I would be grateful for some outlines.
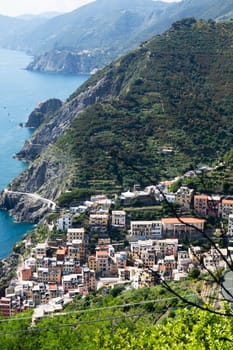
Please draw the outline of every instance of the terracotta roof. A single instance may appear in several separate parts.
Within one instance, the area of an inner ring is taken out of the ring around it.
[[[203,194],[201,195],[196,195],[195,194],[194,199],[208,199],[208,196]]]
[[[162,183],[166,186],[171,186],[173,183],[173,181],[165,181]]]
[[[58,249],[56,253],[58,255],[65,255],[65,249]]]
[[[181,223],[188,224],[196,224],[203,223],[207,220],[197,218],[189,217],[181,217],[180,219],[176,218],[162,218],[162,220],[161,220],[163,224],[183,224]]]
[[[108,256],[109,255],[108,251],[96,251],[96,255],[97,257],[100,256]]]
[[[57,290],[57,285],[55,284],[48,284],[49,289],[52,290]]]
[[[231,199],[223,199],[222,202],[222,204],[233,204],[233,200]]]

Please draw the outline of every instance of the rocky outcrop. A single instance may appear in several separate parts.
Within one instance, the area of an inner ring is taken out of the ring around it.
[[[70,156],[64,155],[63,150],[57,148],[55,143],[59,137],[63,135],[70,126],[73,120],[87,107],[101,100],[112,97],[111,84],[111,75],[106,74],[102,78],[91,83],[80,89],[66,102],[61,105],[60,102],[54,100],[45,102],[38,107],[41,113],[46,115],[46,122],[40,124],[31,137],[25,144],[22,150],[16,156],[20,159],[31,162],[29,167],[9,184],[8,191],[4,191],[0,197],[0,208],[8,210],[16,221],[27,221],[36,223],[42,219],[51,209],[47,203],[29,194],[38,193],[43,197],[54,201],[61,193],[72,187],[73,175],[75,167],[75,160]],[[52,113],[55,107],[56,111]]]
[[[53,50],[34,57],[33,61],[27,66],[27,70],[37,71],[52,72],[73,74],[84,73],[91,73],[91,72],[101,68],[105,65],[110,62],[111,58],[108,53],[103,50],[84,50],[80,52],[74,52],[66,50]]]
[[[28,119],[27,124],[26,122],[25,127],[32,128],[38,128],[46,119],[48,117],[52,115],[62,106],[62,101],[54,98],[55,99],[50,99],[44,102],[41,102],[33,111],[29,116]]]
[[[38,193],[42,196],[49,199],[54,200],[63,192],[70,188],[72,176],[75,163],[71,157],[66,156],[59,150],[56,147],[50,146],[41,156],[29,165],[28,169],[27,169],[13,180],[10,185],[9,188],[14,191],[32,193]]]
[[[35,131],[30,139],[26,141],[22,150],[16,154],[16,157],[21,160],[27,161],[31,161],[36,159],[46,148],[50,144],[54,144],[59,137],[64,134],[67,129],[71,124],[75,117],[85,109],[86,107],[104,99],[111,96],[111,92],[109,88],[111,85],[111,76],[106,75],[106,76],[98,81],[93,85],[90,86],[83,90],[80,90],[76,97],[73,98],[69,101],[63,104],[61,108],[54,114],[50,116],[49,121],[45,124],[43,124]]]
[[[39,198],[33,197],[26,193],[25,194],[18,192],[13,192],[3,191],[1,195],[0,209],[8,210],[10,214],[16,222],[27,222],[38,223],[50,210],[49,206],[46,202]]]

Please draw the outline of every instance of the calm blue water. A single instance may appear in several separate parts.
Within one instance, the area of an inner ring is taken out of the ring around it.
[[[64,100],[80,85],[88,78],[88,75],[80,75],[74,76],[70,75],[54,74],[31,72],[24,70],[31,59],[30,57],[21,52],[0,49],[0,190],[4,189],[8,183],[27,166],[23,163],[12,158],[13,155],[20,150],[24,142],[30,135],[31,131],[27,129],[18,127],[20,122],[26,122],[27,118],[30,113],[38,103],[49,98],[57,97]],[[11,252],[13,245],[33,226],[29,224],[19,224],[13,222],[7,213],[0,211],[0,258],[6,257]]]

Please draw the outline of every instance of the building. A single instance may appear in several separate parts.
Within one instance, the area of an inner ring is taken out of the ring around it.
[[[25,268],[21,270],[22,279],[23,281],[27,281],[31,279],[32,277],[32,273],[33,275],[32,269],[28,267],[29,268]]]
[[[59,247],[61,248],[57,249],[56,253],[56,257],[57,261],[62,261],[60,262],[64,261],[66,253],[66,249],[63,247]]]
[[[202,235],[204,228],[205,220],[191,217],[181,217],[179,218],[163,218],[162,220],[163,234],[165,237],[176,237],[182,239],[188,238],[189,239],[196,237],[202,236]]]
[[[71,244],[70,242],[67,247],[67,257],[68,259],[77,260],[82,264],[86,262],[87,256],[87,248],[85,244],[84,244],[82,240],[73,240]]]
[[[124,228],[126,225],[126,212],[122,210],[118,210],[120,211],[112,211],[112,225],[113,227],[117,227]]]
[[[91,270],[87,267],[83,267],[82,274],[83,272],[83,283],[87,290],[94,290],[96,289],[96,285],[95,272]]]
[[[207,215],[209,216],[218,217],[220,216],[221,204],[221,196],[217,195],[212,195],[208,197],[208,208]]]
[[[47,252],[47,247],[48,249],[47,243],[38,243],[35,247],[34,249],[33,247],[33,251],[35,251],[36,256],[39,257],[45,257]]]
[[[228,218],[228,230],[227,234],[232,237],[233,235],[233,214],[230,214]]]
[[[206,195],[202,195],[203,194],[199,195],[194,195],[194,211],[199,215],[204,217],[207,216],[208,208],[208,196]]]
[[[143,267],[149,268],[152,269],[156,262],[156,256],[155,251],[153,248],[145,251],[141,252],[140,258],[143,262]]]
[[[109,219],[109,215],[107,214],[90,214],[89,219],[89,225],[91,230],[94,231],[98,231],[103,232],[107,231]]]
[[[8,317],[12,315],[13,313],[14,315],[12,307],[12,302],[11,298],[1,297],[0,300],[0,316],[4,317]]]
[[[129,239],[137,239],[142,238],[140,239],[155,238],[161,238],[162,234],[162,225],[161,221],[131,221],[130,226],[130,235]]]
[[[63,231],[69,229],[71,226],[72,228],[72,215],[68,213],[64,215],[57,220],[56,227],[58,231]]]
[[[166,197],[162,199],[167,199],[165,200],[169,203],[175,203],[176,199],[176,195],[173,193],[164,193],[164,197]]]
[[[73,240],[79,240],[84,241],[85,235],[85,229],[83,228],[69,228],[67,231],[67,241],[68,243],[72,243]]]
[[[62,280],[62,284],[64,292],[67,292],[71,290],[77,289],[80,284],[82,284],[82,274],[71,274],[69,275],[63,276]]]
[[[190,258],[194,264],[197,263],[199,263],[202,255],[202,250],[200,246],[194,246],[190,245],[188,249],[188,253]]]
[[[233,200],[231,199],[223,199],[221,205],[221,210],[222,218],[224,219],[228,219],[229,215],[233,214]]]
[[[110,269],[110,264],[109,262],[110,258],[108,252],[109,251],[103,250],[96,250],[96,256],[97,272],[103,274],[101,275],[105,275],[109,273]]]
[[[98,271],[97,270],[97,261],[96,256],[90,255],[88,258],[88,266],[90,270]]]
[[[48,270],[49,278],[48,280],[50,283],[61,284],[62,272],[62,267],[60,266],[49,266]]]
[[[129,190],[126,192],[121,193],[120,198],[120,199],[124,205],[128,205],[132,204],[136,197],[136,194],[134,192],[130,192]]]
[[[43,283],[48,283],[49,279],[49,273],[48,268],[45,268],[41,267],[37,269],[37,281]]]
[[[113,259],[117,266],[117,268],[125,268],[127,260],[127,255],[125,251],[123,251],[121,252],[115,253],[114,255],[114,259]]]
[[[177,263],[175,258],[172,254],[171,256],[167,256],[163,258],[165,259],[160,259],[155,267],[160,276],[165,280],[171,280],[173,275],[173,271],[177,268]]]
[[[220,215],[221,201],[221,196],[216,195],[214,196],[209,196],[202,194],[200,195],[195,195],[194,198],[194,211],[199,215],[203,217],[208,216],[212,216],[217,217]]]
[[[183,208],[188,209],[190,209],[190,207],[192,203],[194,192],[194,190],[192,189],[190,189],[186,186],[181,186],[176,193],[176,202],[180,204]]]
[[[161,259],[162,259],[166,256],[168,256],[172,255],[177,256],[178,243],[178,239],[174,238],[173,238],[168,239],[148,240],[139,240],[136,242],[131,242],[130,245],[130,249],[134,258],[139,258],[143,260],[143,255],[147,253],[151,254],[153,251],[154,257],[155,255],[156,260]]]

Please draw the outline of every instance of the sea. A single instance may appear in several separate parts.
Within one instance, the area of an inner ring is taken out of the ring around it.
[[[25,141],[32,134],[32,130],[20,127],[20,123],[25,123],[30,113],[36,106],[39,103],[50,98],[57,98],[64,100],[79,87],[82,83],[88,79],[89,75],[85,74],[81,75],[73,75],[35,72],[27,71],[25,68],[33,58],[22,52],[4,49],[0,49],[0,191],[4,189],[10,181],[27,167],[27,164],[13,158],[13,155],[21,149]],[[8,212],[0,211],[0,258],[4,258],[8,256],[12,250],[13,246],[29,231],[33,229],[33,225],[29,223],[15,223],[9,215]]]

